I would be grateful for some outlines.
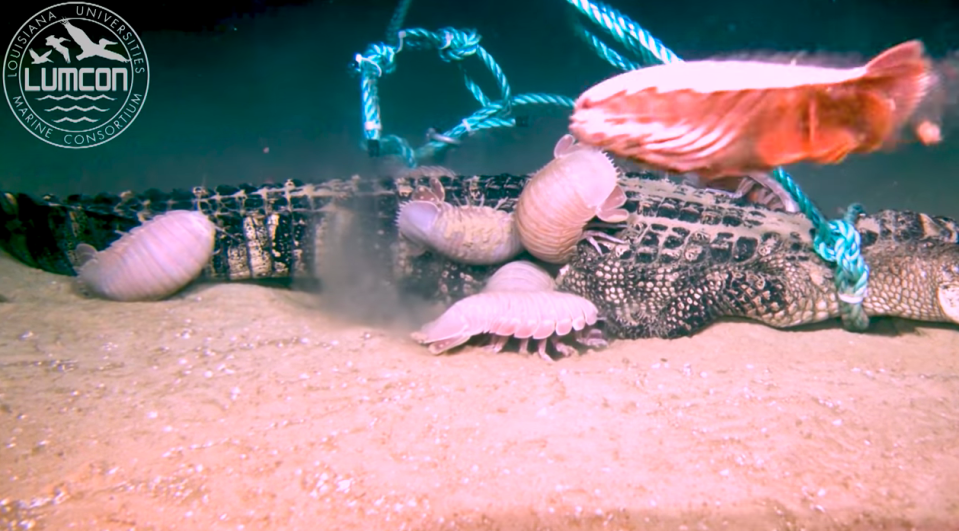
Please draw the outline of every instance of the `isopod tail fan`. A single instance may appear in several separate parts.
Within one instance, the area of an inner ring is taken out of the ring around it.
[[[621,186],[615,186],[610,194],[600,207],[597,217],[604,222],[613,224],[625,222],[628,219],[629,213],[626,209],[621,207],[626,203],[627,197]]]

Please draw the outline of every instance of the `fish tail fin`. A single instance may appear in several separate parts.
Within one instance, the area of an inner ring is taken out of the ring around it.
[[[898,124],[911,124],[920,140],[927,144],[938,142],[942,110],[942,87],[939,76],[925,52],[922,42],[918,40],[911,40],[885,50],[866,64],[866,74],[863,78],[871,83],[880,85],[881,89],[894,104],[894,121]]]

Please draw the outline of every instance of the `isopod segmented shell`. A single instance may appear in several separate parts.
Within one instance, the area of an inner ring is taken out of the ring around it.
[[[216,227],[204,214],[194,211],[176,210],[158,216],[133,229],[109,246],[106,250],[98,252],[89,244],[79,244],[76,249],[79,281],[91,294],[115,301],[138,301],[162,299],[180,290],[200,275],[203,269],[211,260],[214,248]]]
[[[553,160],[534,174],[520,195],[514,215],[522,246],[534,256],[546,262],[560,264],[567,262],[574,255],[576,244],[583,238],[587,223],[595,217],[614,223],[625,221],[629,213],[621,208],[627,199],[618,182],[619,172],[610,158],[597,149],[577,144],[571,135],[565,135],[556,144]]]
[[[579,333],[598,322],[598,311],[594,304],[585,298],[569,293],[555,291],[552,279],[545,271],[532,263],[519,261],[505,265],[493,275],[483,291],[455,303],[439,318],[425,325],[411,336],[417,341],[429,345],[430,352],[437,354],[463,344],[472,337],[481,334],[494,335],[493,350],[498,352],[510,337],[517,337],[525,342],[531,339],[539,342],[538,354],[548,360],[545,339],[554,339],[576,332],[576,339],[590,346],[605,345],[605,341],[594,336],[582,337]],[[556,340],[552,344],[563,354],[573,352],[572,348],[565,348]]]
[[[529,261],[520,260],[505,264],[490,276],[482,291],[485,292],[506,291],[552,291],[556,288],[554,280],[547,271]]]
[[[470,265],[490,265],[504,262],[520,254],[523,250],[518,231],[511,213],[484,206],[455,206],[445,202],[443,189],[439,182],[434,180],[431,189],[417,190],[413,200],[402,205],[397,216],[397,228],[401,236],[413,246],[414,253],[430,249],[455,261]]]
[[[463,344],[472,337],[481,334],[539,340],[548,338],[553,335],[564,336],[575,330],[579,331],[596,323],[598,316],[596,307],[586,299],[573,294],[555,291],[540,291],[508,292],[499,291],[479,293],[458,301],[439,318],[423,326],[413,337],[418,342],[429,345],[430,352],[437,354]]]

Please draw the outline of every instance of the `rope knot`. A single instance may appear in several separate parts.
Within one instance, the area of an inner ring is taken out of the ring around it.
[[[369,46],[364,54],[357,54],[355,58],[356,64],[356,69],[361,73],[368,76],[380,77],[385,74],[389,74],[395,72],[395,57],[398,49],[383,43],[374,43]]]
[[[861,305],[867,294],[869,270],[861,254],[861,236],[854,224],[856,217],[862,213],[862,207],[858,205],[851,205],[843,219],[829,221],[824,228],[823,233],[817,234],[814,243],[817,252],[824,259],[836,264],[835,284],[837,289],[837,297],[842,305],[849,306],[842,312],[844,323],[855,329],[864,329],[869,323],[862,310]]]
[[[440,29],[438,33],[442,38],[442,43],[438,46],[440,59],[447,62],[461,60],[474,54],[477,52],[481,38],[474,29],[467,32],[448,27]]]

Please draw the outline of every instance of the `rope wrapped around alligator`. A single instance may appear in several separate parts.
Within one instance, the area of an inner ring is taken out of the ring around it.
[[[124,233],[161,214],[177,210],[198,211],[216,225],[212,256],[202,274],[213,281],[316,279],[322,285],[325,270],[335,261],[362,260],[403,292],[449,304],[479,293],[500,264],[466,264],[399,234],[396,221],[404,205],[423,200],[422,193],[441,191],[443,204],[514,213],[530,175],[456,176],[422,167],[407,175],[391,178],[354,178],[314,184],[295,182],[108,195],[34,198],[24,194],[0,193],[0,241],[5,250],[25,264],[58,274],[74,275],[78,246],[85,244],[102,251]],[[550,263],[523,252],[515,257],[536,263],[555,278],[555,291],[577,295],[595,305],[606,338],[687,337],[722,317],[744,317],[776,327],[788,327],[835,318],[840,312],[831,268],[812,250],[812,225],[803,215],[771,210],[730,193],[685,185],[656,173],[632,173],[616,177],[622,204],[595,205],[611,214],[612,221],[583,229],[563,263]],[[872,266],[872,275],[864,306],[866,313],[937,322],[959,322],[959,227],[953,219],[906,211],[885,210],[853,220],[862,237],[862,253]],[[584,174],[583,180],[598,179],[595,174]],[[445,229],[445,236],[464,238]]]

